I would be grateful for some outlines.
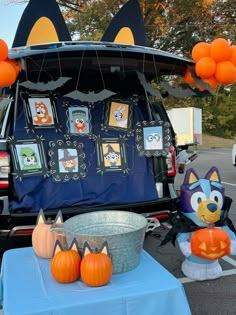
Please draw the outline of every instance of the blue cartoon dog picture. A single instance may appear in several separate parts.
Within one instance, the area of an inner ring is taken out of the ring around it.
[[[143,133],[144,137],[143,136],[144,142],[144,150],[162,150],[163,148],[163,131],[161,126],[155,126],[151,127],[147,127],[143,129]]]

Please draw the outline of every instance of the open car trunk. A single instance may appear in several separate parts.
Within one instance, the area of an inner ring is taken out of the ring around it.
[[[2,141],[1,150],[7,150],[10,158],[9,188],[1,191],[2,217],[0,229],[12,234],[35,223],[39,210],[43,209],[46,215],[54,216],[60,208],[65,219],[73,215],[90,211],[110,209],[121,209],[149,215],[163,211],[173,211],[175,207],[174,177],[175,173],[175,136],[162,102],[151,103],[150,98],[153,89],[149,81],[175,75],[183,75],[192,61],[150,48],[109,43],[71,43],[67,42],[32,46],[12,50],[10,57],[21,61],[22,69],[17,82],[11,89],[9,96],[13,98],[4,120],[6,142]],[[157,141],[154,147],[152,141]]]

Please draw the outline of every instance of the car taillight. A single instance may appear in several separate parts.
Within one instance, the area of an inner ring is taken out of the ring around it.
[[[168,154],[166,159],[167,167],[168,173],[167,171],[168,177],[174,177],[176,174],[176,151],[174,146],[170,146],[170,150],[169,154]]]
[[[0,152],[0,189],[7,189],[9,186],[9,178],[8,176],[10,172],[10,161],[9,154],[6,152]]]
[[[19,230],[15,231],[14,235],[31,235],[33,233],[33,229],[21,229],[23,230]]]

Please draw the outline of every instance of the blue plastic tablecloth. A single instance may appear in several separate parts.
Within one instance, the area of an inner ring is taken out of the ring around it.
[[[142,252],[140,264],[134,269],[129,272],[113,275],[109,285],[94,288],[88,287],[80,280],[70,284],[59,284],[52,277],[50,273],[50,260],[37,257],[31,247],[25,248],[9,250],[3,255],[1,274],[1,279],[0,300],[2,300],[4,315],[105,315],[190,315],[191,313],[187,299],[182,284],[156,261],[145,251]]]

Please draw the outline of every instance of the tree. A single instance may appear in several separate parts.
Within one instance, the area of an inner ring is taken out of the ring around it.
[[[187,57],[190,56],[192,47],[199,41],[211,41],[217,37],[223,37],[227,39],[232,43],[235,41],[236,7],[236,0],[139,0],[143,15],[150,46],[158,48],[166,51],[178,53]],[[128,0],[57,0],[58,3],[61,7],[62,11],[72,35],[74,39],[87,40],[99,40],[113,17]],[[29,2],[25,0],[8,0],[9,3],[16,3]]]
[[[217,37],[222,37],[226,38],[232,43],[235,39],[235,33],[236,13],[235,15],[236,0],[164,0],[160,1],[152,0],[139,0],[143,15],[150,46],[158,48],[166,51],[178,53],[186,56],[190,56],[192,47],[199,41],[211,41]],[[57,2],[62,6],[66,19],[69,15],[68,25],[74,36],[82,40],[99,40],[111,20],[121,7],[128,0],[107,0],[71,1],[61,0]]]
[[[191,57],[191,51],[195,44],[200,41],[209,42],[218,37],[226,38],[231,44],[235,44],[236,4],[236,0],[139,0],[142,11],[146,30],[150,46],[187,57]],[[58,0],[58,4],[60,5],[67,24],[73,38],[77,40],[100,40],[111,20],[121,7],[128,0]],[[212,133],[219,135],[235,136],[236,132],[235,128],[236,106],[236,89],[235,84],[229,87],[220,86],[211,97],[202,99],[192,98],[194,99],[174,100],[171,97],[164,101],[167,106],[197,106],[203,109],[203,121],[205,130]],[[11,2],[29,2],[24,0],[8,0]]]

